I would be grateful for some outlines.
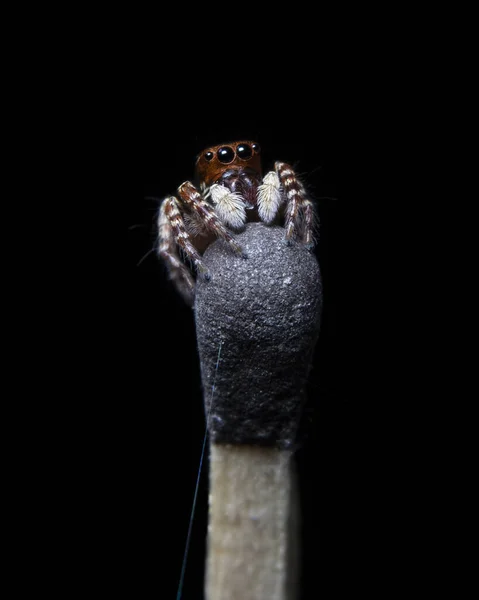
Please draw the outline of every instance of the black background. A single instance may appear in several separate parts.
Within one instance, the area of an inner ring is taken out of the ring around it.
[[[90,578],[101,575],[107,596],[113,584],[133,598],[176,598],[205,429],[192,310],[182,304],[154,253],[155,219],[160,200],[193,174],[195,155],[207,145],[242,138],[256,139],[262,146],[265,169],[279,159],[294,164],[316,205],[321,225],[317,255],[324,280],[324,314],[310,379],[305,441],[297,455],[302,507],[303,598],[355,596],[360,590],[372,597],[389,597],[424,567],[426,521],[434,511],[420,495],[432,466],[438,468],[437,445],[428,444],[421,458],[415,438],[426,439],[440,394],[431,394],[431,382],[444,380],[427,347],[424,323],[435,304],[422,302],[420,281],[427,275],[437,248],[448,248],[447,233],[444,245],[427,245],[427,258],[419,258],[410,233],[425,197],[414,198],[414,154],[424,159],[427,111],[406,68],[391,63],[391,57],[352,20],[360,40],[341,35],[335,21],[295,7],[291,14],[278,14],[282,26],[259,29],[251,7],[233,6],[235,16],[215,29],[209,20],[197,22],[190,6],[179,21],[151,18],[152,31],[135,38],[133,28],[108,26],[120,43],[105,42],[104,55],[91,54],[97,71],[85,70],[85,89],[72,70],[74,106],[61,115],[61,130],[74,149],[58,144],[66,169],[49,158],[50,134],[21,138],[22,144],[40,143],[37,155],[48,160],[45,186],[35,184],[32,207],[53,207],[60,221],[50,236],[31,216],[18,222],[14,252],[24,245],[29,255],[19,279],[28,282],[24,315],[37,305],[41,334],[18,339],[20,357],[34,345],[34,362],[41,364],[39,376],[22,369],[14,385],[32,383],[33,428],[40,438],[27,459],[39,464],[40,484],[26,494],[29,513],[47,486],[45,497],[64,537],[56,545],[67,567],[75,568],[63,597],[82,586],[97,586]],[[208,489],[206,456],[199,491],[184,582],[184,600],[202,598]],[[44,260],[20,226],[27,221],[55,248]],[[113,227],[120,214],[120,196],[125,199],[125,216],[118,230],[126,248],[123,262]],[[434,280],[434,295],[444,295],[449,272]],[[436,333],[448,319],[447,311],[433,313]],[[56,283],[53,300],[47,297],[47,267]],[[60,459],[54,474],[51,490],[44,473]],[[420,236],[430,227],[430,214],[419,224]],[[60,571],[55,560],[48,561],[54,581]],[[51,459],[37,455],[44,444],[51,448]],[[28,408],[18,401],[21,427]],[[41,513],[36,520],[50,529],[50,520]],[[57,205],[49,198],[55,187],[60,195]],[[245,27],[232,36],[232,22]],[[420,387],[415,379],[425,370],[426,377]],[[77,559],[66,548],[70,543],[79,554]],[[44,114],[34,119],[51,127]],[[394,53],[402,56],[403,45],[395,44]],[[55,341],[54,324],[58,319],[60,334]],[[57,386],[61,402],[52,404]],[[52,318],[39,301],[46,299]],[[437,435],[449,439],[446,426]],[[69,197],[78,188],[78,203]],[[44,382],[45,399],[37,393]],[[38,544],[52,535],[47,529]],[[66,168],[79,167],[73,177]],[[56,79],[64,86],[63,70]],[[416,262],[418,278],[411,280]]]

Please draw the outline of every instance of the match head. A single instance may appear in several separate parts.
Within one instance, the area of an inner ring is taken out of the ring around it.
[[[219,145],[207,148],[198,155],[196,163],[196,174],[200,182],[208,186],[216,182],[227,169],[235,169],[239,170],[248,167],[252,169],[261,176],[262,172],[260,149],[259,144],[253,141],[238,141]]]
[[[322,302],[322,287],[319,267],[316,257],[301,244],[293,241],[289,247],[284,241],[284,228],[269,227],[261,223],[248,223],[244,231],[234,237],[248,255],[247,259],[234,256],[221,239],[210,246],[202,257],[211,277],[210,281],[198,280],[195,301],[195,319],[206,413],[211,440],[216,443],[265,445],[286,449],[294,448],[297,442],[299,424],[306,395],[306,387],[313,354],[319,331]]]

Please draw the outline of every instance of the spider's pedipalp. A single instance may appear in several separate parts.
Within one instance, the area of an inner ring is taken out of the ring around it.
[[[280,182],[278,175],[275,171],[271,171],[266,174],[261,185],[258,186],[257,201],[258,213],[262,221],[268,224],[272,222],[276,216],[281,203]]]
[[[209,194],[214,205],[216,213],[222,222],[234,229],[240,229],[246,223],[246,213],[244,203],[240,194],[231,191],[223,185],[213,184],[209,189]]]
[[[186,180],[178,189],[178,194],[187,207],[198,215],[207,230],[217,236],[223,239],[228,243],[235,253],[244,256],[241,246],[236,241],[216,214],[213,208],[203,199],[201,195],[192,183]]]

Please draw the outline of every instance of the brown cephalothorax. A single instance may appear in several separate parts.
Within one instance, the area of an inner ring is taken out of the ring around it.
[[[199,181],[207,186],[217,183],[221,178],[225,171],[231,170],[238,171],[243,170],[247,168],[255,172],[260,179],[262,172],[260,152],[259,144],[253,141],[242,141],[214,146],[206,149],[199,154],[196,163],[196,171]]]
[[[313,205],[300,181],[290,165],[276,161],[273,169],[263,177],[259,143],[250,140],[226,143],[207,148],[198,155],[196,162],[196,173],[199,189],[189,181],[185,181],[177,190],[177,196],[168,196],[161,204],[158,219],[158,250],[178,291],[189,304],[193,304],[195,285],[194,275],[181,258],[187,258],[198,275],[208,278],[208,274],[202,260],[202,255],[208,245],[218,238],[222,238],[236,255],[246,257],[233,234],[242,230],[246,222],[261,221],[268,225],[279,224],[285,228],[285,241],[290,244],[294,239],[310,248],[314,247],[313,234],[315,217]]]

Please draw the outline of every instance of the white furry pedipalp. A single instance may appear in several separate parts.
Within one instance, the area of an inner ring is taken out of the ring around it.
[[[258,213],[261,219],[267,224],[273,221],[278,211],[281,202],[280,181],[276,172],[272,171],[265,175],[263,182],[258,188]]]
[[[227,188],[218,184],[213,184],[209,190],[209,194],[213,202],[215,208],[215,212],[222,222],[234,229],[241,228],[246,221],[246,213],[243,199],[238,193],[232,192]]]

